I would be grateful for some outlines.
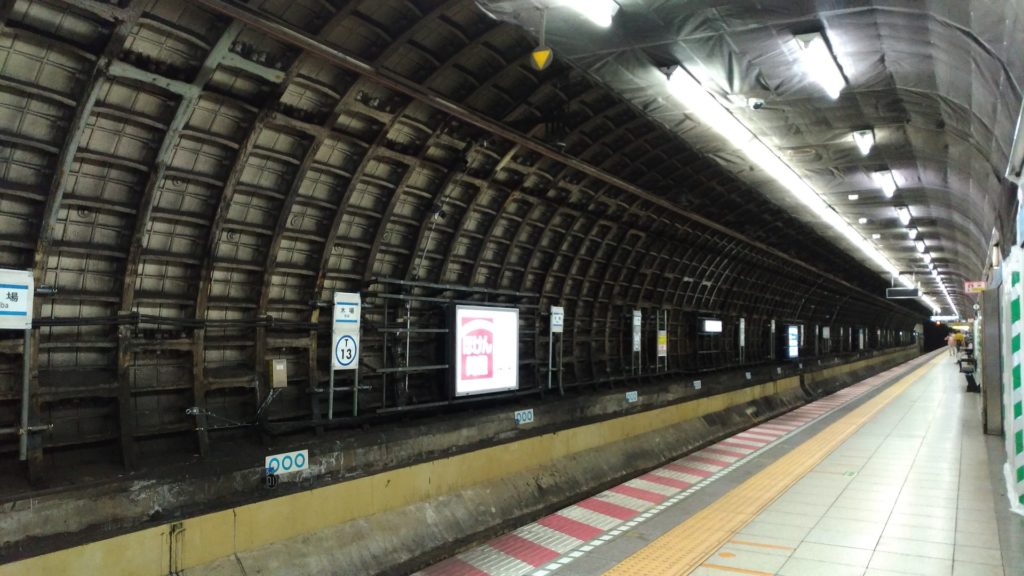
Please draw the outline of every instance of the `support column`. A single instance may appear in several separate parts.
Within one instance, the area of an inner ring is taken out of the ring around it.
[[[1021,253],[1015,249],[1012,259],[1005,263],[1010,275],[1009,298],[1010,317],[1009,336],[1009,378],[1004,409],[1007,423],[1006,436],[1007,445],[1009,482],[1012,492],[1010,496],[1015,508],[1021,510],[1024,506],[1024,412],[1024,392],[1022,388],[1021,343],[1022,337],[1022,295],[1020,263]]]

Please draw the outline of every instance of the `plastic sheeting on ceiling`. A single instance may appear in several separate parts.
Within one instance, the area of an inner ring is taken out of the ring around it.
[[[1013,186],[1003,178],[1021,98],[1024,63],[1017,41],[1024,36],[1024,2],[895,0],[840,2],[800,0],[683,2],[663,0],[619,0],[621,7],[610,29],[597,28],[568,7],[551,7],[546,20],[546,40],[559,57],[582,69],[679,134],[698,149],[754,185],[781,206],[811,222],[816,218],[775,182],[698,119],[687,117],[666,90],[664,69],[681,64],[767,144],[771,146],[851,223],[867,218],[858,228],[865,239],[879,233],[878,245],[902,270],[923,274],[925,291],[941,297],[892,207],[907,204],[959,309],[964,312],[962,281],[980,278],[994,237],[1012,238]],[[824,32],[848,83],[834,102],[803,70],[794,34]],[[478,0],[483,8],[498,19],[514,22],[537,34],[542,20],[539,0]],[[872,183],[871,172],[891,168],[899,187],[896,197],[888,200]],[[875,130],[876,146],[863,157],[851,137],[853,130]],[[823,222],[815,222],[819,231],[850,252],[859,254]],[[762,98],[766,104],[759,111],[748,107],[747,98]]]

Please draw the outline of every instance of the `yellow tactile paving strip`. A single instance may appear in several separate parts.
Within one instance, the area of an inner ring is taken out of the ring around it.
[[[763,470],[607,572],[606,576],[683,576],[698,568],[717,550],[732,539],[744,527],[769,505],[821,462],[891,401],[943,359],[940,355],[933,359],[770,465]],[[706,569],[718,567],[705,565]]]

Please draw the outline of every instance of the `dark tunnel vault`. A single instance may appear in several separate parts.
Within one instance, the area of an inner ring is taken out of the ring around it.
[[[522,30],[490,20],[470,0],[264,1],[257,10],[341,51],[440,95],[679,207],[677,212],[497,135],[192,3],[167,0],[112,3],[45,0],[17,1],[0,14],[0,114],[0,267],[35,270],[36,283],[56,290],[37,299],[32,353],[33,417],[54,427],[38,437],[33,459],[83,448],[136,465],[141,454],[204,455],[222,432],[200,431],[187,409],[196,406],[230,422],[250,422],[267,393],[262,374],[267,358],[289,359],[289,384],[263,415],[271,423],[306,422],[323,413],[330,313],[322,306],[336,290],[364,295],[363,340],[364,410],[445,399],[438,371],[393,369],[442,365],[446,307],[456,301],[515,305],[521,309],[521,368],[524,388],[537,387],[546,363],[548,306],[566,306],[565,379],[569,387],[619,380],[631,370],[626,344],[630,310],[669,311],[669,374],[682,374],[768,362],[775,352],[770,323],[832,328],[834,336],[818,353],[853,351],[856,330],[867,329],[871,349],[905,344],[925,311],[879,299],[887,282],[587,77],[560,63],[540,74],[527,64],[533,42]],[[0,341],[0,426],[16,426],[20,395],[20,341]],[[695,321],[709,315],[723,319],[730,329],[712,346],[695,335]],[[746,351],[739,357],[736,328],[744,318]],[[17,442],[3,436],[0,446],[10,456]]]

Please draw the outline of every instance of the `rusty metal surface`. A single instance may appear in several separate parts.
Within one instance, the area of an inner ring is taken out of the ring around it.
[[[289,359],[289,384],[261,417],[273,425],[313,426],[323,401],[328,325],[319,305],[335,291],[360,291],[365,295],[363,406],[367,411],[446,400],[439,373],[414,372],[400,390],[378,370],[446,364],[440,335],[451,300],[520,305],[523,386],[535,388],[546,359],[546,308],[554,303],[566,306],[565,383],[572,388],[628,378],[627,315],[633,308],[670,310],[669,377],[741,366],[734,330],[710,348],[693,333],[697,316],[714,314],[731,326],[746,318],[749,364],[766,362],[775,346],[766,333],[770,321],[884,330],[870,345],[881,349],[906,341],[921,313],[877,298],[886,282],[590,77],[560,62],[540,74],[526,60],[534,42],[522,29],[492,20],[468,0],[381,0],[264,2],[245,7],[208,0],[104,3],[88,1],[17,0],[0,30],[0,268],[35,268],[37,280],[57,293],[38,298],[32,363],[38,420],[55,427],[39,437],[36,462],[51,465],[55,458],[133,465],[210,453],[240,432],[226,423],[250,423],[267,394],[259,373],[266,357]],[[0,341],[0,427],[12,426],[18,406],[19,359]],[[395,330],[405,326],[429,331],[410,335],[409,354]],[[832,351],[849,352],[851,345],[832,340]],[[213,417],[186,415],[192,406]],[[0,455],[13,446],[0,437]]]

